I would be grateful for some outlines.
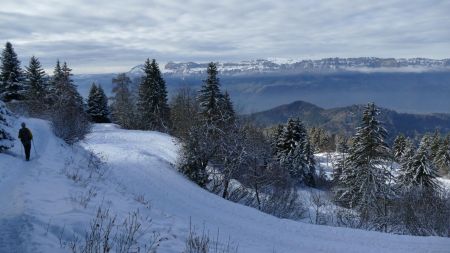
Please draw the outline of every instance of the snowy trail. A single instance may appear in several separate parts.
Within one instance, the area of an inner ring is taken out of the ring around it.
[[[112,176],[116,181],[121,183],[126,191],[139,195],[143,194],[150,200],[152,208],[164,214],[158,221],[171,226],[171,230],[177,240],[171,240],[163,244],[158,252],[167,253],[181,252],[183,248],[183,241],[189,228],[189,219],[198,228],[204,227],[213,234],[220,228],[220,234],[225,240],[230,236],[232,240],[239,244],[239,252],[249,253],[280,252],[286,253],[313,252],[409,252],[435,252],[450,253],[450,238],[401,236],[360,230],[313,225],[275,218],[251,208],[227,201],[198,187],[178,173],[173,166],[176,160],[178,147],[174,139],[167,135],[155,132],[131,131],[118,129],[111,125],[97,125],[86,141],[85,147],[104,154],[108,159],[108,163],[112,171]]]
[[[29,233],[32,228],[30,221],[31,217],[27,213],[28,194],[24,189],[27,182],[33,179],[37,170],[46,170],[41,165],[42,163],[34,150],[32,150],[31,157],[31,161],[28,162],[24,161],[24,154],[20,140],[16,139],[14,147],[10,150],[8,155],[2,154],[1,160],[0,181],[0,241],[0,253],[7,252],[25,252],[29,251]],[[27,120],[29,127],[37,137],[35,141],[36,148],[45,155],[48,142],[46,138],[38,138],[51,135],[47,122],[40,120]],[[15,129],[19,129],[18,123],[22,120],[16,120]]]

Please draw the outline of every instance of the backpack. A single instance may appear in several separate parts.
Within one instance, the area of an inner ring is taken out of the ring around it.
[[[29,143],[31,141],[32,137],[31,131],[27,128],[23,128],[20,130],[20,134],[19,138],[20,138],[22,142],[27,143]]]

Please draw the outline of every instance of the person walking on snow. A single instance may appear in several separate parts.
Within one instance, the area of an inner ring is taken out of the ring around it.
[[[21,124],[22,128],[19,130],[19,134],[18,137],[21,141],[24,147],[26,159],[26,161],[28,161],[30,160],[31,142],[33,138],[33,136],[30,130],[27,128],[25,123],[23,123]]]

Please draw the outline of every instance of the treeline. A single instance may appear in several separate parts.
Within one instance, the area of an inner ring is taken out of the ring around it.
[[[346,218],[356,220],[355,226],[382,231],[418,235],[432,235],[449,236],[450,218],[450,199],[447,192],[440,183],[437,177],[437,171],[439,166],[448,168],[450,148],[447,139],[443,140],[437,135],[432,138],[427,135],[423,137],[418,147],[414,147],[412,141],[402,136],[397,137],[392,150],[385,141],[387,132],[378,120],[379,111],[374,104],[370,104],[366,107],[361,124],[352,140],[352,145],[342,155],[335,167],[333,178],[334,182],[333,190],[334,199],[337,204],[355,211],[356,216]],[[350,217],[353,213],[347,213]]]
[[[66,62],[61,65],[58,59],[52,77],[46,75],[37,57],[31,57],[29,64],[24,70],[21,69],[20,63],[11,43],[7,42],[1,55],[0,90],[0,99],[8,104],[12,108],[23,113],[46,118],[50,120],[55,134],[71,144],[83,139],[90,129],[88,117],[84,109],[84,102],[71,78],[72,73]]]
[[[38,59],[33,56],[25,70],[21,70],[20,63],[11,43],[7,42],[1,55],[0,90],[0,100],[6,102],[13,111],[35,117],[40,117],[51,121],[54,133],[68,143],[72,144],[84,138],[91,128],[91,122],[100,123],[115,122],[128,129],[155,130],[165,132],[170,132],[172,128],[170,117],[170,109],[168,105],[166,85],[158,66],[155,60],[147,60],[144,66],[145,75],[141,80],[137,94],[130,92],[129,87],[131,81],[125,74],[121,74],[112,80],[115,85],[113,91],[114,95],[111,105],[101,85],[93,83],[86,101],[82,98],[73,82],[71,70],[66,62],[57,61],[52,76],[46,75]],[[0,140],[8,138],[11,142],[12,136],[0,136]]]

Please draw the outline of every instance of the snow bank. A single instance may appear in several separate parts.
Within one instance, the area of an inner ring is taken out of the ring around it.
[[[157,251],[163,253],[179,253],[183,251],[190,222],[201,231],[204,227],[214,237],[219,229],[221,241],[226,241],[230,237],[233,242],[239,245],[239,252],[249,253],[280,252],[366,252],[448,252],[450,242],[449,238],[400,236],[359,230],[312,225],[273,217],[251,208],[227,201],[198,187],[176,171],[174,165],[180,145],[170,136],[155,132],[121,130],[112,124],[96,125],[84,143],[79,146],[69,147],[53,136],[47,122],[34,119],[25,119],[33,132],[38,156],[34,152],[30,163],[24,162],[20,145],[16,144],[9,155],[0,153],[0,248],[0,252],[68,252],[60,247],[59,240],[69,240],[75,235],[82,237],[99,205],[108,206],[120,221],[131,212],[138,209],[141,216],[152,218],[142,220],[144,226],[148,228],[139,239],[144,241],[156,230],[164,239]],[[103,176],[88,180],[89,150],[105,158],[107,167]],[[90,190],[95,192],[84,208],[78,200]],[[75,174],[83,178],[77,182]]]

